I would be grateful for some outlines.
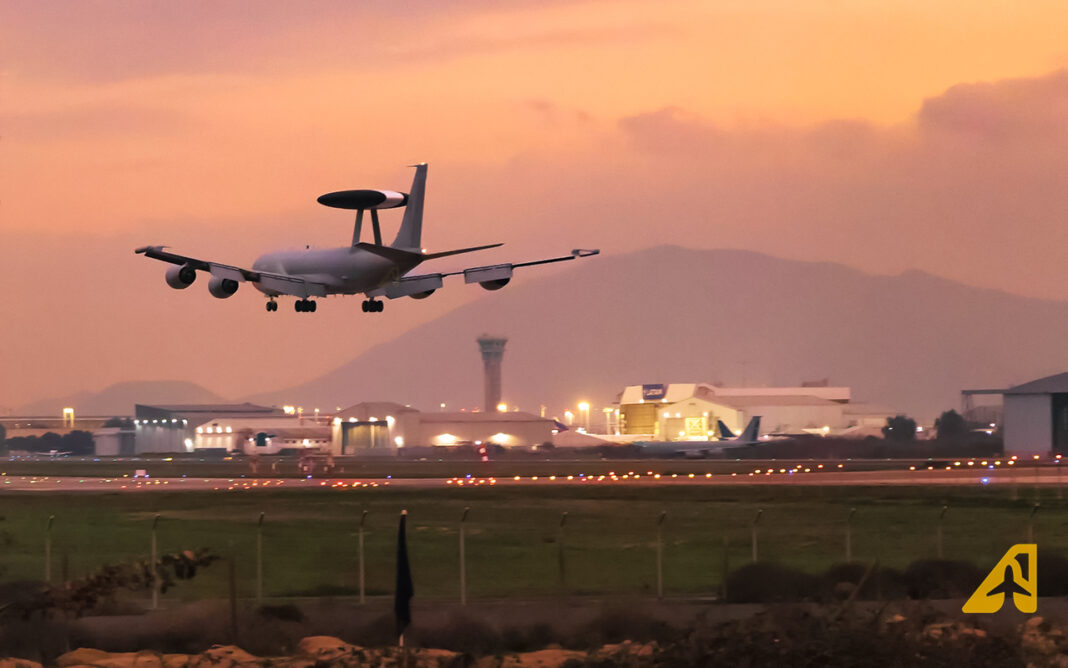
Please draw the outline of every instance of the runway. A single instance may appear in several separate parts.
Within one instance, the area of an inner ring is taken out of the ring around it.
[[[1012,485],[1058,486],[1068,481],[1057,466],[1030,467],[961,465],[944,468],[861,471],[850,471],[846,464],[819,465],[811,463],[792,467],[758,468],[744,472],[668,474],[651,471],[623,470],[603,475],[496,476],[486,477],[473,473],[462,477],[444,478],[425,477],[383,478],[318,477],[296,478],[239,477],[235,478],[145,478],[123,477],[109,478],[62,476],[0,476],[0,493],[135,493],[201,491],[318,490],[356,491],[361,490],[462,488],[467,487],[640,486],[743,486],[748,485],[823,486],[977,486],[1004,487]]]

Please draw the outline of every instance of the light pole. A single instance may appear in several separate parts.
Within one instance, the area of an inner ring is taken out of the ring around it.
[[[583,401],[578,404],[578,408],[580,412],[580,418],[583,424],[583,426],[586,432],[590,432],[590,403]]]
[[[607,408],[602,409],[605,417],[605,434],[607,435],[612,434],[611,423],[611,417],[614,409],[610,407],[605,407]]]

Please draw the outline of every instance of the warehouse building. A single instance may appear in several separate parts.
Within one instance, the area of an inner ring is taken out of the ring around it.
[[[753,416],[761,416],[761,435],[837,432],[849,426],[845,411],[851,397],[850,388],[826,386],[807,387],[736,388],[716,386],[704,383],[676,383],[672,384],[649,384],[629,386],[621,393],[619,401],[619,422],[621,434],[627,436],[645,436],[659,440],[713,440],[719,438],[717,424],[720,420],[734,433],[740,432]]]
[[[333,420],[332,453],[336,455],[394,455],[400,448],[418,446],[451,446],[495,444],[507,447],[532,447],[551,442],[556,429],[555,421],[522,412],[422,412],[408,406],[387,402],[369,402],[355,405],[340,412]]]

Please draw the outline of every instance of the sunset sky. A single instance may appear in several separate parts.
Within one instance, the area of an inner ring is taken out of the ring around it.
[[[424,245],[433,250],[505,241],[478,261],[526,260],[588,246],[616,254],[667,243],[699,248],[742,248],[789,258],[836,261],[879,274],[919,269],[961,282],[1039,298],[1064,300],[1068,286],[1068,5],[1061,1],[947,1],[489,2],[44,2],[0,1],[0,414],[40,398],[102,388],[120,380],[185,379],[234,398],[307,380],[484,292],[458,282],[426,301],[398,300],[377,317],[360,313],[359,298],[327,301],[314,316],[264,313],[261,299],[245,290],[225,301],[211,299],[200,284],[180,293],[163,284],[164,266],[133,255],[134,246],[163,243],[187,254],[243,265],[270,248],[343,244],[351,233],[350,216],[315,204],[321,193],[346,188],[408,189],[413,161],[430,163]],[[390,235],[399,214],[383,217]]]

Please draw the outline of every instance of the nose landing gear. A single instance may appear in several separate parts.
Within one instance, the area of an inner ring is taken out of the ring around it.
[[[384,302],[373,299],[367,299],[362,304],[362,308],[363,312],[382,312],[384,309]]]
[[[272,299],[266,303],[266,310],[269,312],[275,312],[278,308],[278,304]]]

